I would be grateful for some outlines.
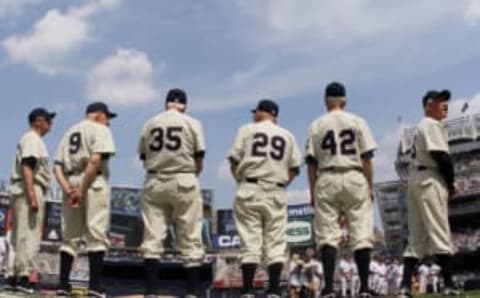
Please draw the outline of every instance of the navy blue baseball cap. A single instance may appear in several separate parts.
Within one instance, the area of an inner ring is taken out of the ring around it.
[[[277,117],[279,113],[279,107],[273,100],[267,99],[262,99],[264,100],[260,100],[256,108],[251,110],[252,113],[255,113],[257,111],[263,111],[269,113],[275,117]]]
[[[168,91],[166,98],[166,102],[168,103],[172,103],[187,104],[187,95],[185,91],[181,89],[177,88],[173,88]]]
[[[346,95],[346,90],[343,84],[338,82],[332,82],[328,84],[325,89],[325,97],[345,97]]]
[[[430,90],[426,92],[422,99],[423,106],[425,107],[427,103],[430,99],[438,101],[446,101],[450,100],[451,96],[451,92],[449,90],[445,89],[440,91],[434,90]]]
[[[114,118],[118,116],[116,113],[111,112],[107,105],[103,102],[94,102],[90,104],[89,104],[86,109],[86,114],[101,112],[106,114],[109,119],[110,119]]]
[[[39,118],[43,117],[44,118],[48,121],[51,121],[54,117],[55,119],[56,113],[54,112],[50,112],[43,108],[35,108],[30,112],[28,116],[28,120],[30,124],[32,123]]]

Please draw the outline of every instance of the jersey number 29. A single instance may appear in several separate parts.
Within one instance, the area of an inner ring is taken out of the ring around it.
[[[268,153],[267,154],[266,149],[270,142],[271,148],[269,154],[272,159],[277,160],[282,160],[284,156],[286,147],[286,142],[284,138],[280,136],[273,136],[270,140],[267,134],[259,132],[255,134],[252,149],[251,155],[255,157],[266,157]]]

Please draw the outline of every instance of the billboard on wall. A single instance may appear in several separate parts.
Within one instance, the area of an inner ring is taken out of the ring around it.
[[[45,211],[43,231],[42,240],[49,242],[60,242],[62,239],[61,218],[61,214],[62,208],[60,202],[47,201],[45,204]]]
[[[310,204],[301,204],[297,205],[288,205],[288,211],[287,238],[288,247],[309,246],[313,245],[314,241],[314,233],[313,226],[314,210]]]

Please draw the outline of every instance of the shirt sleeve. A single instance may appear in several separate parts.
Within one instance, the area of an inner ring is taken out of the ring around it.
[[[66,140],[66,136],[64,136],[58,146],[57,149],[54,160],[55,164],[64,164],[65,155],[64,150],[65,152]]]
[[[317,162],[317,158],[315,152],[314,144],[313,140],[314,134],[314,125],[312,124],[309,129],[306,142],[305,151],[305,159],[307,163],[315,163]]]
[[[204,136],[203,127],[200,121],[196,120],[194,121],[193,122],[194,133],[195,145],[195,154],[202,153],[206,152],[206,145]]]
[[[428,124],[424,126],[423,133],[425,141],[427,151],[438,151],[449,152],[448,143],[446,135],[445,130],[442,124],[440,123],[429,122]]]
[[[302,156],[299,149],[296,141],[293,135],[290,136],[290,137],[292,144],[292,153],[289,162],[289,169],[295,169],[300,167],[302,163]]]
[[[30,133],[23,138],[22,139],[20,143],[20,147],[21,157],[22,159],[32,157],[36,159],[40,159],[40,158],[44,157],[43,154],[42,145],[37,137]]]
[[[363,154],[362,155],[366,153],[371,152],[377,149],[377,145],[373,136],[373,134],[370,128],[366,122],[362,119],[361,119],[359,123],[359,132],[358,130],[359,146],[360,154]]]
[[[230,152],[229,157],[230,162],[236,163],[240,163],[240,162],[243,158],[245,153],[244,150],[244,142],[245,144],[244,135],[244,129],[243,127],[238,130],[238,131],[232,148]]]
[[[140,138],[138,142],[137,148],[137,152],[139,156],[145,156],[146,154],[146,127],[147,126],[143,127]]]
[[[95,153],[114,155],[115,153],[115,146],[110,128],[101,126],[98,126],[95,131],[92,143],[92,152]]]

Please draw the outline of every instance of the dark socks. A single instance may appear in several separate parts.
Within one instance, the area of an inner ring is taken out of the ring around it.
[[[454,286],[452,278],[452,265],[453,257],[450,255],[446,254],[442,254],[440,255],[436,255],[439,264],[441,268],[441,273],[444,280],[445,287],[450,288]]]
[[[243,264],[241,267],[242,271],[243,281],[243,285],[242,294],[254,294],[253,282],[255,275],[257,264]]]
[[[103,260],[105,253],[106,252],[90,252],[88,253],[89,263],[90,275],[89,288],[92,289],[97,290],[101,289],[101,277],[103,269]]]
[[[412,288],[412,277],[415,271],[415,268],[418,262],[418,258],[406,257],[404,259],[404,270],[401,285],[402,288],[407,288],[410,292]]]
[[[144,259],[145,280],[146,282],[146,294],[149,295],[155,295],[156,293],[156,287],[158,275],[159,267],[159,263],[157,259]]]
[[[354,251],[354,256],[355,260],[358,270],[361,288],[360,286],[360,293],[367,292],[369,292],[368,280],[369,276],[369,270],[371,255],[371,250],[368,248],[364,249],[362,249]]]
[[[196,266],[194,267],[189,267],[185,269],[186,271],[187,292],[187,294],[194,295],[196,295],[196,293],[199,287],[199,279],[200,267]]]
[[[325,245],[321,250],[322,262],[324,270],[325,286],[323,293],[328,293],[333,292],[333,285],[335,269],[335,265],[337,252],[337,249],[331,246]]]
[[[269,286],[268,293],[270,294],[281,295],[280,286],[280,279],[283,267],[283,263],[276,263],[269,266],[268,265],[269,282]]]
[[[61,252],[60,255],[60,288],[64,289],[68,289],[69,287],[69,278],[74,258],[73,256],[65,252]]]

